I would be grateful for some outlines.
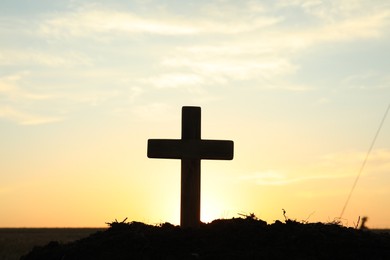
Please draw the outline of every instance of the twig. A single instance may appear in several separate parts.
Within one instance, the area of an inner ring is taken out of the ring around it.
[[[355,226],[355,229],[357,229],[359,225],[360,220],[360,216],[359,215],[358,220]]]
[[[286,215],[286,211],[283,209],[282,208],[284,219],[285,217],[285,221],[289,220],[288,219],[288,217]]]

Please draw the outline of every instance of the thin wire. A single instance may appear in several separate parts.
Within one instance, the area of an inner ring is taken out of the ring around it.
[[[349,202],[353,192],[362,173],[364,169],[370,154],[373,148],[377,138],[384,123],[390,109],[390,102],[389,104],[384,115],[380,124],[372,141],[369,149],[357,175],[354,182],[346,201],[344,205],[339,218],[341,219]]]

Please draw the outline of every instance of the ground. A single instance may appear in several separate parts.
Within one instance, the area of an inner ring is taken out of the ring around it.
[[[370,231],[344,227],[336,224],[312,223],[301,223],[287,219],[284,223],[279,221],[269,224],[250,215],[249,217],[217,220],[207,224],[203,224],[197,229],[186,229],[166,223],[158,226],[147,225],[139,222],[122,223],[114,222],[107,230],[98,232],[87,237],[71,243],[63,244],[54,241],[43,247],[36,247],[28,254],[22,258],[23,260],[44,259],[162,259],[344,259],[390,259],[390,233],[384,233],[378,234]]]

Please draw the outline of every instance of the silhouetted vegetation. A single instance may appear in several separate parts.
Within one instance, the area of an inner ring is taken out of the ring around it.
[[[183,228],[167,223],[156,226],[148,225],[138,222],[125,223],[125,221],[108,223],[110,226],[107,230],[98,232],[78,241],[66,244],[52,242],[44,247],[36,247],[22,259],[26,260],[41,259],[194,259],[390,259],[390,234],[386,233],[378,234],[370,231],[344,227],[336,224],[312,223],[301,223],[290,219],[285,216],[285,222],[276,221],[271,225],[257,218],[253,213],[241,218],[216,220],[208,224],[201,224],[199,229]]]
[[[0,260],[18,260],[23,255],[27,254],[35,246],[44,246],[49,242],[54,240],[66,243],[77,240],[103,229],[93,228],[0,228]]]

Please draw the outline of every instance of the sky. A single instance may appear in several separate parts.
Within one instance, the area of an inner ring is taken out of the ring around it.
[[[390,228],[390,117],[385,120],[343,216],[341,212],[390,101],[390,2],[380,0],[322,0],[230,1],[221,0],[195,1],[167,1],[145,0],[124,1],[48,0],[1,0],[0,9],[0,227],[101,227],[114,220],[142,221],[151,225],[166,222],[180,224],[180,160],[147,159],[147,140],[151,138],[181,138],[181,106],[200,106],[202,110],[202,139],[234,140],[234,159],[230,161],[202,161],[201,219],[206,222],[221,218],[229,218],[252,213],[269,223],[284,219],[282,208],[287,217],[298,221],[325,222],[339,221],[346,226],[356,226],[359,217],[368,216],[367,226],[373,228]]]

